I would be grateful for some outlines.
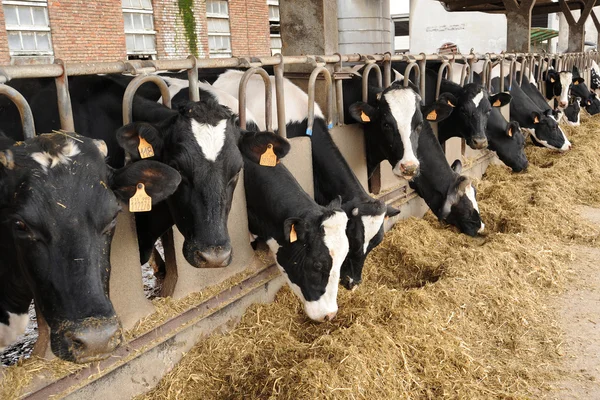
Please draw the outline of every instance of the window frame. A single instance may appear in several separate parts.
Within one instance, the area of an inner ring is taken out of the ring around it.
[[[229,2],[225,0],[213,0],[216,1],[222,1],[227,4],[227,14],[208,12],[208,5],[211,0],[207,0],[206,3],[207,10],[206,14],[207,20],[207,37],[229,37],[229,48],[225,50],[215,50],[211,49],[210,44],[210,39],[208,45],[209,49],[209,58],[224,58],[232,56],[231,29],[231,24],[229,12]],[[228,24],[228,32],[211,32],[208,28],[210,19],[214,19],[227,20]]]
[[[25,25],[20,25],[8,24],[5,16],[5,29],[7,38],[9,53],[10,57],[27,57],[50,56],[54,56],[53,46],[48,8],[48,4],[46,0],[2,0],[3,13],[5,13],[4,6],[25,7],[31,11],[34,7],[45,9],[45,26]],[[11,33],[17,33],[19,37],[21,48],[23,48],[23,33],[32,33],[34,38],[36,49],[38,45],[37,33],[43,33],[48,35],[48,40],[49,50],[15,50],[10,48],[10,42],[8,39]],[[19,18],[19,14],[17,11],[17,18]]]
[[[121,7],[124,19],[124,33],[126,41],[126,52],[127,56],[148,56],[154,60],[158,54],[156,46],[156,36],[157,32],[155,26],[153,5],[150,1],[151,8],[133,8],[130,6],[124,6],[121,0]],[[131,28],[129,29],[125,27],[125,18],[134,15],[151,15],[152,30],[137,29]],[[133,36],[134,44],[136,40],[136,37],[143,36],[153,36],[154,42],[154,49],[152,50],[146,48],[142,49],[129,49],[127,45],[127,40],[128,36]]]

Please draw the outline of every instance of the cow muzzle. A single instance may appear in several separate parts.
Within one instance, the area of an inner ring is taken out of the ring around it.
[[[419,163],[416,161],[405,161],[407,162],[399,161],[393,169],[393,173],[398,176],[404,178],[409,179],[413,177],[418,174],[419,168]]]
[[[52,340],[52,351],[61,358],[78,363],[85,363],[100,360],[108,357],[122,342],[122,331],[120,323],[116,317],[110,318],[89,318],[78,324],[67,329],[59,340],[58,349],[55,340]]]
[[[220,268],[227,267],[231,263],[232,257],[232,250],[229,246],[225,247],[221,246],[215,246],[217,247],[212,247],[204,251],[197,251],[195,254],[195,260],[196,262],[193,266],[197,268]]]
[[[350,290],[354,290],[360,285],[362,281],[360,280],[361,279],[357,280],[354,279],[349,276],[343,276],[340,281],[340,283],[345,289]]]
[[[475,137],[473,138],[472,138],[469,144],[470,147],[474,149],[483,149],[487,148],[488,144],[488,142],[487,138],[483,137],[484,138]]]

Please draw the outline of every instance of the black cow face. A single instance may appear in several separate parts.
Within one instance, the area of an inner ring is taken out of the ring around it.
[[[488,119],[493,107],[501,107],[509,104],[512,98],[508,93],[500,93],[490,96],[486,90],[480,85],[475,83],[471,83],[464,86],[459,93],[454,93],[457,98],[456,108],[453,114],[453,118],[444,121],[443,124],[453,125],[451,129],[461,132],[467,143],[472,149],[482,149],[487,147],[488,143],[485,133]]]
[[[565,108],[564,113],[566,120],[567,125],[572,126],[580,126],[580,109],[581,111],[580,103],[582,99],[580,97],[576,97],[574,101],[567,107]]]
[[[460,175],[459,174],[462,169],[462,165],[458,159],[452,164],[452,168],[456,174],[455,180],[449,189],[441,213],[442,219],[446,222],[459,228],[461,232],[471,236],[475,236],[479,233],[483,232],[485,226],[480,217],[478,205],[476,199],[476,191],[471,182],[468,178]]]
[[[341,200],[335,200],[326,207],[319,206],[319,212],[312,212],[300,218],[288,218],[283,226],[285,242],[279,244],[274,240],[269,240],[268,245],[276,256],[278,264],[287,278],[294,292],[303,302],[305,311],[308,317],[316,321],[332,320],[337,312],[337,292],[341,266],[348,252],[348,239],[346,235],[346,228],[348,219],[345,212],[340,208]]]
[[[566,151],[571,148],[571,144],[557,122],[551,110],[548,110],[541,114],[537,112],[532,112],[531,118],[534,124],[534,128],[529,130],[532,136],[534,143],[545,147],[562,151]]]
[[[404,88],[401,81],[395,81],[379,95],[375,105],[370,105],[363,102],[354,103],[350,108],[350,112],[354,119],[364,125],[365,135],[367,143],[367,154],[371,157],[369,161],[369,169],[371,170],[384,159],[388,160],[393,167],[394,174],[401,177],[412,177],[418,173],[419,162],[417,158],[418,137],[423,125],[423,115],[420,103],[421,99],[417,89],[413,85]],[[435,122],[446,117],[452,112],[453,106],[447,104],[437,105],[427,115],[428,121]]]
[[[399,211],[391,208],[391,213],[388,214],[386,205],[382,201],[374,200],[372,201],[359,203],[355,202],[348,202],[344,203],[343,207],[348,217],[348,221],[346,232],[349,243],[349,252],[341,268],[341,284],[347,289],[352,289],[362,282],[362,271],[366,257],[372,249],[378,246],[383,239],[383,223],[386,216],[390,217],[398,214]]]
[[[121,208],[118,200],[129,200],[136,192],[136,186],[142,182],[153,203],[161,202],[174,191],[180,179],[177,172],[165,165],[151,161],[136,163],[115,171],[105,165],[106,145],[102,142],[69,133],[43,135],[15,145],[0,153],[0,244],[3,256],[0,268],[18,266],[28,285],[43,316],[51,329],[51,349],[58,357],[75,362],[86,362],[105,357],[121,343],[121,327],[108,296],[110,268],[110,251],[117,215]]]
[[[590,93],[590,94],[587,98],[587,99],[581,101],[580,104],[584,104],[583,105],[587,112],[591,115],[595,115],[599,113],[600,113],[600,101],[597,96],[596,93]]]
[[[119,143],[136,160],[140,159],[139,147],[141,138],[150,143],[154,151],[154,158],[178,170],[183,179],[177,190],[168,200],[169,209],[176,225],[185,238],[183,249],[184,256],[191,265],[198,268],[225,267],[232,261],[232,250],[227,227],[228,215],[231,207],[233,194],[243,162],[237,143],[239,136],[239,129],[235,123],[235,118],[228,108],[220,105],[210,98],[197,103],[188,103],[181,108],[178,115],[160,125],[152,125],[148,123],[133,123],[123,127],[117,133]]]
[[[510,167],[515,172],[520,172],[528,168],[528,160],[524,151],[525,138],[521,131],[519,124],[515,120],[506,124],[506,129],[490,132],[490,128],[488,124],[488,131],[489,149],[497,153],[498,158],[506,165]]]

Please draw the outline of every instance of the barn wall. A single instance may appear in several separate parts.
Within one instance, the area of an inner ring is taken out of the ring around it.
[[[48,5],[48,12],[55,57],[70,62],[96,61],[108,59],[121,59],[125,57],[125,45],[124,24],[121,6],[121,2],[105,1],[69,0],[54,1],[49,0]],[[1,36],[5,37],[7,32],[3,31]]]
[[[266,0],[229,0],[229,7],[230,23],[232,46],[232,53],[234,57],[249,56],[267,56],[271,55],[270,44],[270,35],[268,19],[268,8]]]
[[[153,0],[154,24],[156,32],[157,59],[172,59],[183,58],[191,54],[189,41],[185,34],[185,29],[183,19],[178,4],[178,0]],[[207,57],[208,53],[207,22],[206,17],[206,5],[205,1],[194,1],[194,11],[195,31],[197,43],[197,56],[203,58]]]

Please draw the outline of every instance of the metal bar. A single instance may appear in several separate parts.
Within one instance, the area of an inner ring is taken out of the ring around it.
[[[439,98],[442,79],[443,79],[443,74],[447,69],[447,77],[453,76],[452,75],[452,67],[447,60],[444,60],[438,71],[437,81],[436,86],[436,92],[435,97],[436,101]]]
[[[63,74],[60,76],[55,78],[55,82],[57,90],[57,98],[59,115],[61,128],[66,131],[71,132],[75,131],[72,107],[69,91],[68,78],[66,70],[66,65],[61,59],[56,59],[54,64],[60,65],[63,70]]]
[[[276,94],[277,115],[278,119],[278,133],[282,138],[287,138],[285,110],[284,82],[284,57],[279,53],[280,63],[274,67]]]
[[[419,62],[420,78],[420,83],[419,88],[420,86],[421,100],[421,105],[425,105],[425,97],[426,69],[426,61],[427,61],[425,53],[419,53],[422,58]]]
[[[24,138],[25,139],[30,139],[35,137],[35,127],[33,115],[30,107],[26,100],[22,95],[22,94],[15,89],[9,86],[4,84],[0,84],[0,95],[4,95],[8,97],[16,106],[20,114]]]
[[[377,77],[377,82],[380,89],[383,86],[382,81],[382,73],[379,65],[374,63],[366,65],[366,66],[363,72],[362,87],[362,101],[368,103],[368,88],[369,84],[368,81],[368,77],[372,69],[375,69]]]
[[[343,85],[342,80],[339,79],[335,81],[336,98],[337,106],[337,113],[338,117],[337,125],[340,126],[344,123],[344,114],[343,91]],[[338,72],[342,71],[343,67],[343,61],[341,60],[341,56],[338,52],[336,54],[340,55],[340,60],[339,62],[335,64],[334,68],[334,72]]]
[[[248,80],[255,74],[257,73],[262,77],[265,87],[265,125],[267,131],[272,131],[272,88],[270,79],[268,74],[262,67],[251,67],[243,75],[240,81],[239,92],[238,96],[239,100],[239,116],[241,129],[246,129],[246,89]]]
[[[469,83],[469,76],[471,75],[470,70],[471,72],[471,67],[468,62],[467,64],[463,64],[462,68],[460,82],[458,83],[462,86],[463,86],[468,83]],[[468,75],[467,73],[468,70]]]
[[[392,69],[391,64],[391,53],[387,51],[384,55],[383,67],[384,67],[383,87],[384,89],[390,86],[392,81],[391,76]]]
[[[410,79],[410,74],[416,65],[416,68],[417,66],[415,80],[421,81],[421,74],[417,62],[413,61],[412,61],[406,66],[404,76],[404,81],[403,85],[404,87],[408,87]]]
[[[128,84],[123,97],[123,124],[125,125],[131,123],[133,119],[133,99],[138,88],[144,83],[151,82],[157,85],[160,90],[162,98],[162,103],[169,108],[171,107],[171,99],[167,84],[165,82],[162,78],[156,75],[141,75],[136,77]]]
[[[198,78],[197,58],[193,55],[187,56],[192,62],[192,68],[188,69],[188,74],[189,88],[188,86],[190,100],[196,102],[200,101],[200,94]]]
[[[307,136],[312,136],[312,130],[314,123],[315,88],[317,76],[321,74],[325,77],[327,96],[327,126],[330,130],[333,126],[332,122],[333,110],[333,101],[332,79],[329,70],[324,66],[317,66],[312,72],[309,78],[308,87],[308,120],[306,132]]]
[[[504,84],[504,63],[504,59],[502,59],[502,61],[500,63],[500,92],[504,92],[505,91]],[[511,71],[511,70],[509,67],[509,75]],[[510,85],[509,86],[510,88]]]

